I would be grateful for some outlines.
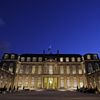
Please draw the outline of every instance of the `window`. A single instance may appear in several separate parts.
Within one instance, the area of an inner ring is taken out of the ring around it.
[[[38,60],[40,62],[42,62],[42,57],[39,57]]]
[[[87,55],[87,59],[91,59],[91,55]]]
[[[60,62],[63,62],[63,58],[60,58]]]
[[[66,62],[69,62],[69,57],[66,57]]]
[[[11,56],[11,59],[14,59],[15,57],[15,55],[13,53]]]
[[[88,66],[88,73],[92,73],[93,72],[93,68],[91,63],[89,63]]]
[[[66,67],[67,72],[66,70],[67,74],[70,74],[70,66],[68,64]]]
[[[75,60],[74,56],[73,58],[72,56],[72,62],[76,61]]]
[[[77,88],[77,79],[78,78],[74,77],[74,88]]]
[[[60,87],[63,88],[64,88],[64,77],[61,77],[60,82]]]
[[[41,74],[42,72],[42,66],[40,64],[38,67],[38,74]]]
[[[64,66],[60,66],[60,74],[64,74]]]
[[[53,74],[53,66],[51,65],[49,65],[49,74]]]
[[[8,59],[9,55],[8,57],[8,54],[5,54],[4,59]]]
[[[27,57],[27,62],[30,62],[31,60],[31,58],[29,57]]]
[[[97,63],[95,63],[95,69],[97,72],[100,68],[99,69],[99,64]]]
[[[98,59],[97,55],[93,55],[94,60]]]
[[[33,57],[33,62],[36,62],[36,57]]]
[[[82,74],[82,68],[79,64],[79,69],[78,70],[79,74]]]
[[[72,65],[72,74],[76,74],[76,66],[74,65]]]
[[[25,58],[23,57],[21,57],[21,61],[25,61]]]
[[[35,74],[35,65],[33,65],[32,68],[32,74]]]
[[[22,74],[23,72],[23,65],[21,65],[20,68],[19,73]]]
[[[70,78],[67,78],[67,86],[69,89],[71,84],[70,83]]]
[[[81,60],[80,56],[79,58],[78,56],[77,61],[80,62]]]

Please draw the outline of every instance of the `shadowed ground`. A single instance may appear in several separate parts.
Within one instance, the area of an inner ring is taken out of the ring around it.
[[[100,100],[100,94],[90,94],[84,93],[74,92],[66,91],[68,92],[62,91],[21,91],[23,92],[12,93],[0,94],[0,100]]]

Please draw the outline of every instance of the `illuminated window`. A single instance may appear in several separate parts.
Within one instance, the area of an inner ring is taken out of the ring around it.
[[[87,55],[87,59],[91,59],[91,55]]]
[[[74,56],[73,58],[72,56],[72,62],[76,61],[75,60]]]
[[[70,80],[71,79],[67,78],[67,87],[70,88]]]
[[[70,74],[70,66],[68,64],[66,67],[67,72],[66,70],[67,74]]]
[[[80,65],[78,70],[79,74],[82,74],[82,67]]]
[[[74,88],[77,88],[77,79],[78,78],[74,77]]]
[[[60,58],[60,62],[63,62],[63,58]]]
[[[25,61],[25,58],[23,57],[21,57],[21,61]]]
[[[69,62],[69,57],[66,57],[66,62]]]
[[[33,65],[32,68],[32,74],[35,74],[35,65]]]
[[[9,55],[7,54],[5,54],[4,59],[8,59]]]
[[[33,62],[36,62],[36,57],[33,57]]]
[[[64,74],[64,66],[60,66],[60,74]]]
[[[31,58],[29,57],[27,57],[27,62],[30,62],[31,60]]]
[[[79,58],[78,56],[77,61],[80,62],[81,60],[80,56]]]
[[[42,57],[39,57],[38,60],[40,63],[42,61]]]
[[[23,72],[23,65],[21,65],[20,68],[19,73],[22,74]]]
[[[41,74],[42,72],[42,66],[40,64],[38,67],[38,74]]]
[[[33,89],[35,86],[35,79],[36,78],[32,77],[32,80],[31,83]]]
[[[49,67],[49,74],[53,74],[53,66],[51,64]]]
[[[60,82],[60,87],[63,88],[64,88],[64,77],[61,77]]]
[[[72,74],[76,74],[76,66],[74,65],[72,65]]]

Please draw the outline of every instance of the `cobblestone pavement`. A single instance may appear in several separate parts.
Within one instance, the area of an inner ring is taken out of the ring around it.
[[[19,91],[21,92],[12,93],[0,94],[0,100],[100,100],[100,94],[93,94],[81,93],[77,92],[65,91]]]

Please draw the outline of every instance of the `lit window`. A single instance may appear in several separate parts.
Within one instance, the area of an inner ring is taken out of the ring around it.
[[[63,62],[63,58],[60,58],[60,62]]]
[[[77,88],[77,79],[78,78],[74,77],[74,88]]]
[[[87,55],[87,59],[91,59],[91,55]]]
[[[40,63],[42,61],[42,57],[39,57],[38,60]]]
[[[72,62],[76,61],[75,60],[74,56],[73,58],[72,56]]]
[[[21,57],[21,61],[25,61],[25,58],[23,57]]]
[[[23,72],[23,65],[21,65],[20,68],[19,73],[22,74]]]
[[[79,58],[78,56],[77,61],[80,62],[81,60],[80,56]]]
[[[70,78],[67,78],[67,86],[69,89],[71,84],[70,83]]]
[[[53,74],[53,66],[51,64],[49,67],[49,74]]]
[[[35,65],[33,65],[32,68],[32,74],[35,74]]]
[[[33,57],[33,62],[36,62],[36,57]]]
[[[11,57],[11,59],[14,59],[15,57],[16,56],[12,54]]]
[[[8,57],[8,54],[5,54],[4,59],[8,59],[9,55]]]
[[[27,57],[27,61],[30,62],[31,60],[31,58],[29,57]]]
[[[40,64],[38,67],[38,74],[41,74],[42,72],[42,66]]]
[[[79,66],[79,74],[82,74],[82,68],[83,67]]]
[[[66,67],[67,72],[66,70],[67,74],[70,74],[70,66],[68,64]]]
[[[69,57],[66,57],[66,62],[69,62]]]
[[[61,77],[60,82],[60,87],[63,88],[64,88],[64,77]]]
[[[74,65],[72,65],[72,74],[76,74],[76,66]]]
[[[64,74],[64,66],[60,66],[60,74]]]

